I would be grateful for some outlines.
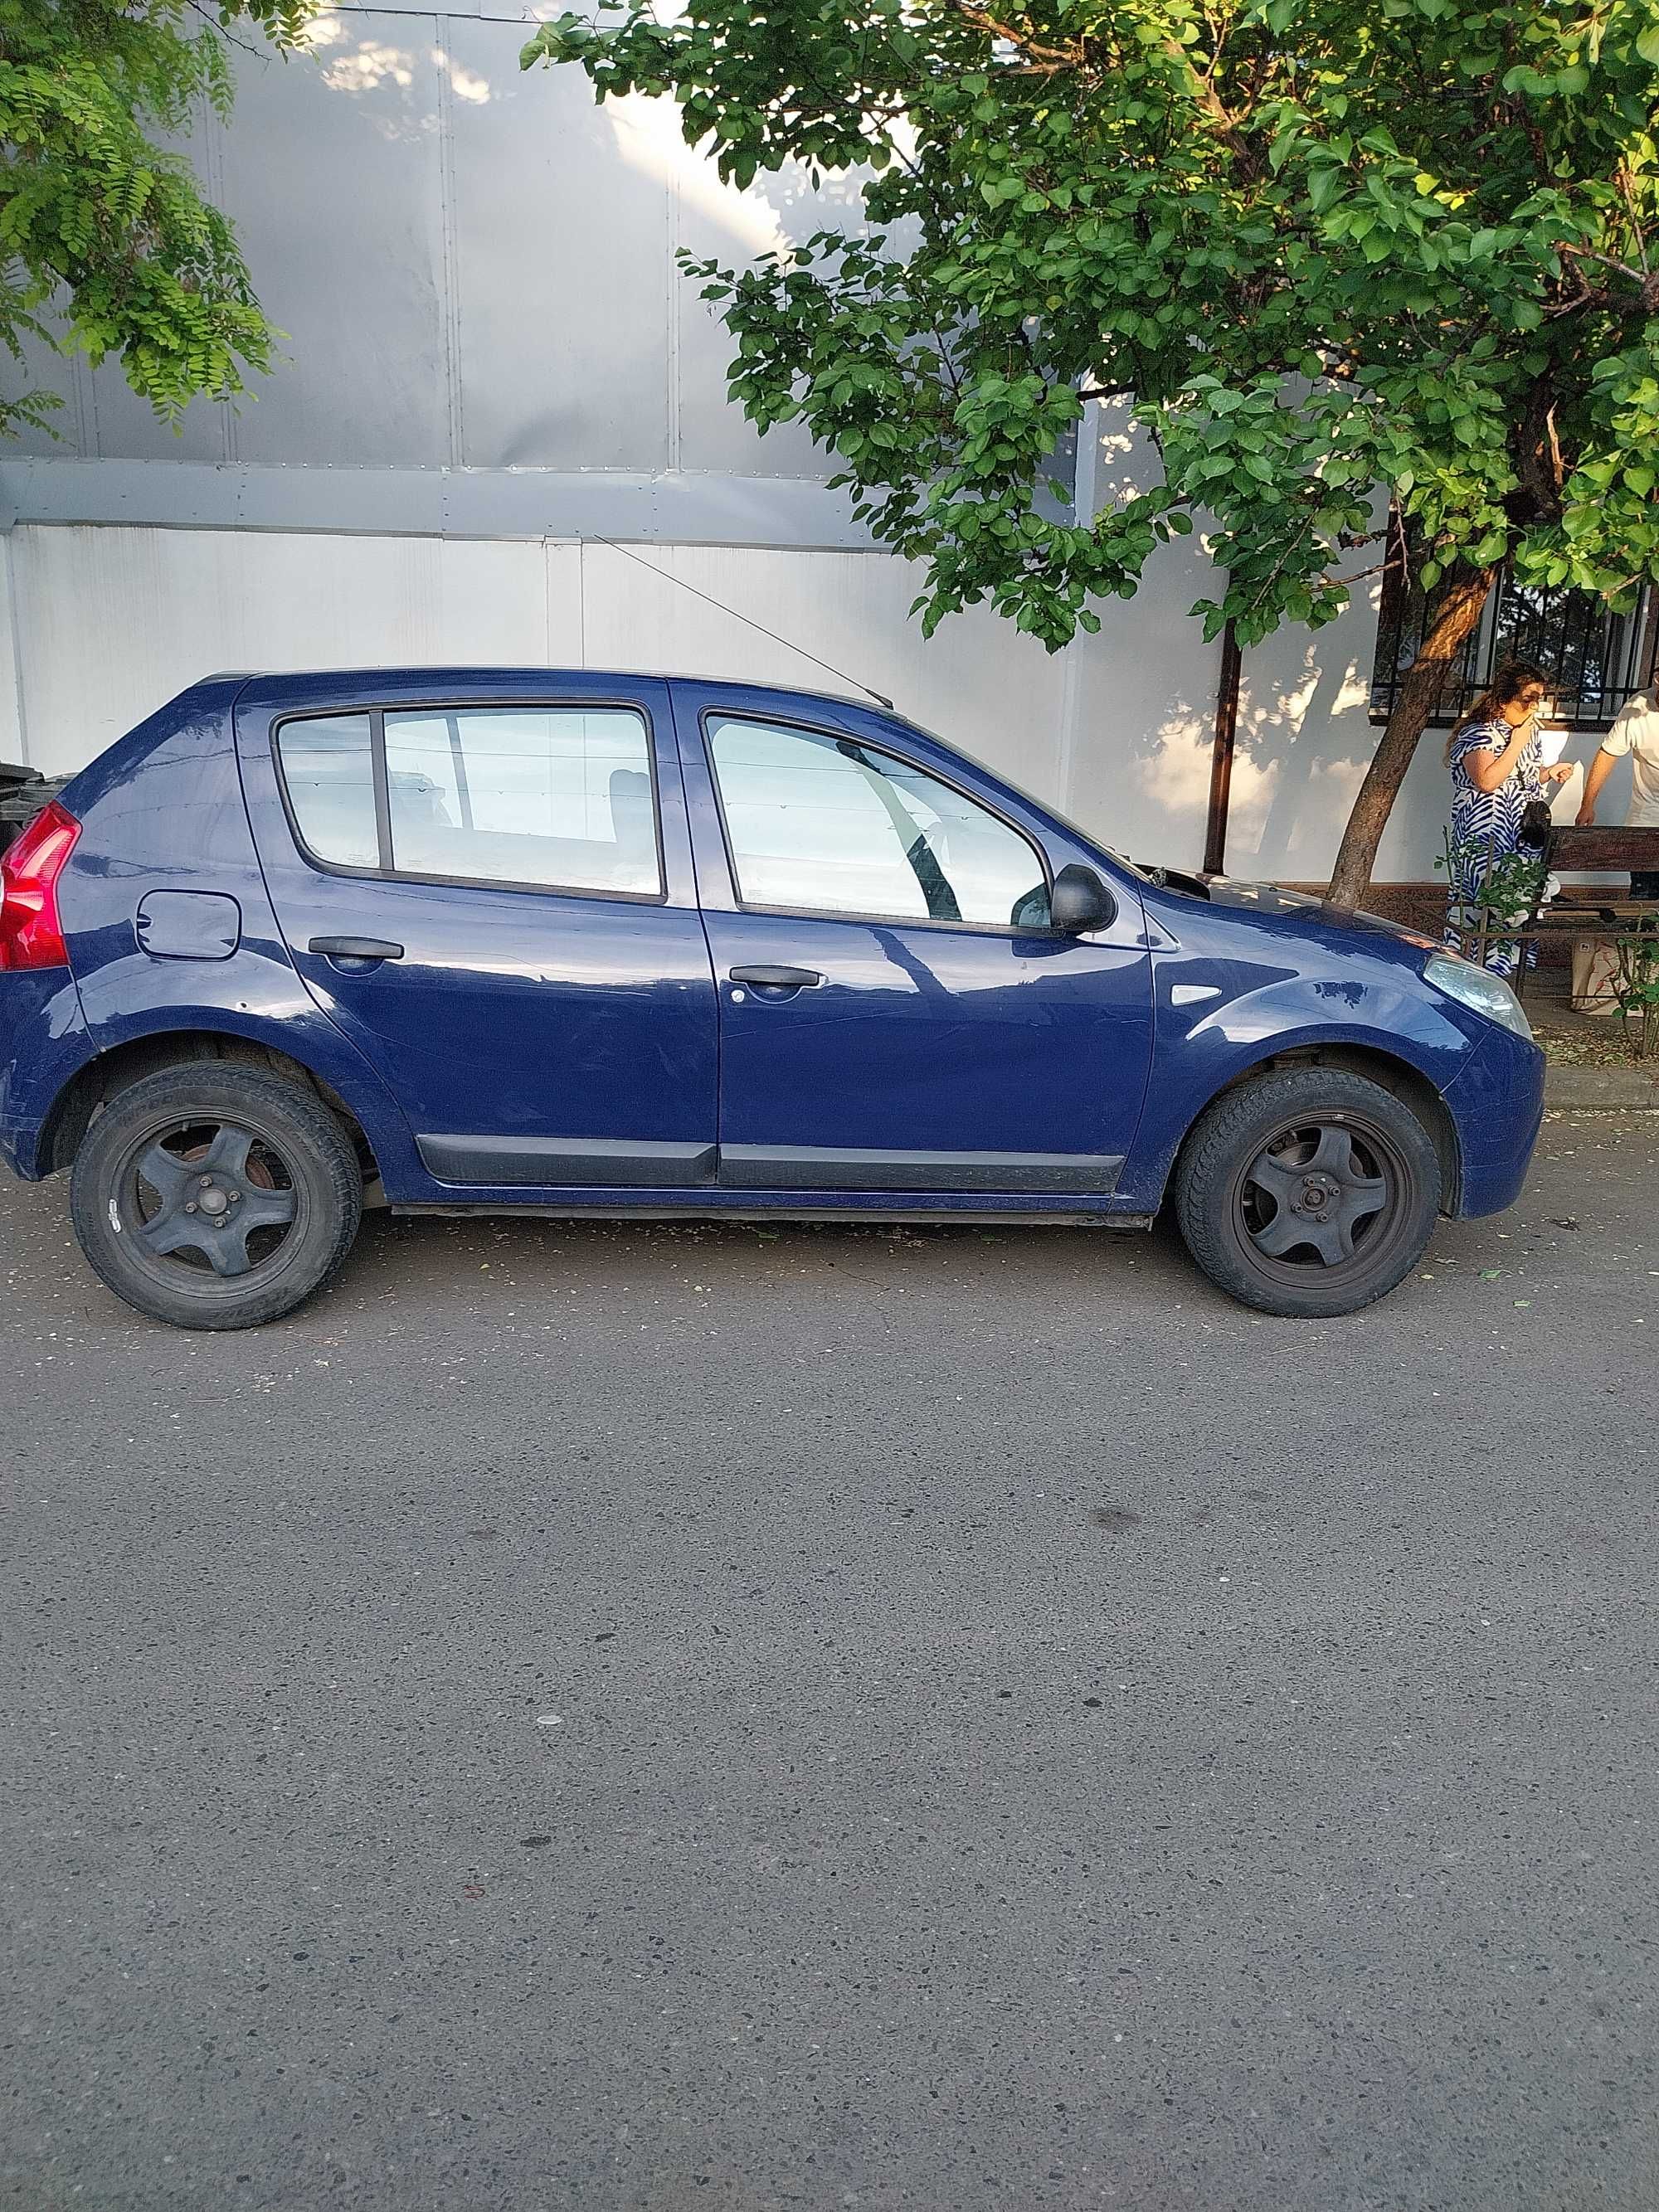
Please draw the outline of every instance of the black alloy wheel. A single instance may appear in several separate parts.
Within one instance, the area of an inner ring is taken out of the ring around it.
[[[1433,1231],[1443,1190],[1439,1157],[1431,1134],[1409,1105],[1367,1076],[1313,1066],[1271,1071],[1223,1094],[1199,1121],[1182,1150],[1174,1181],[1177,1215],[1188,1248],[1214,1281],[1249,1304],[1279,1314],[1313,1318],[1352,1312],[1388,1293],[1416,1263]]]
[[[255,1274],[276,1261],[289,1234],[299,1227],[303,1197],[280,1152],[253,1131],[228,1121],[173,1129],[130,1147],[119,1174],[123,1212],[130,1224],[134,1249],[162,1282],[173,1281],[176,1267],[207,1267],[225,1279]]]
[[[1237,1177],[1237,1198],[1250,1241],[1263,1261],[1291,1268],[1340,1268],[1363,1258],[1364,1243],[1380,1234],[1385,1237],[1401,1206],[1406,1170],[1385,1133],[1358,1121],[1325,1120],[1296,1124],[1275,1133]]]
[[[289,1311],[333,1275],[350,1247],[361,1217],[362,1173],[345,1126],[316,1094],[296,1082],[231,1062],[204,1060],[164,1070],[118,1093],[94,1121],[75,1163],[70,1200],[76,1232],[88,1261],[110,1288],[141,1311],[180,1326],[215,1330],[253,1326]]]

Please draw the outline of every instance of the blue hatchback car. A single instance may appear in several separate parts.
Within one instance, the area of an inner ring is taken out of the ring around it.
[[[1408,932],[1314,901],[1132,865],[902,719],[846,700],[748,684],[580,671],[406,670],[210,678],[179,696],[76,777],[0,860],[0,1154],[24,1178],[70,1169],[73,1221],[92,1267],[135,1308],[186,1328],[249,1327],[289,1311],[339,1268],[368,1203],[404,1212],[1030,1221],[1143,1228],[1171,1197],[1188,1248],[1215,1282],[1259,1309],[1302,1316],[1347,1313],[1388,1292],[1418,1259],[1438,1214],[1487,1214],[1516,1197],[1541,1118],[1543,1060],[1507,985]]]

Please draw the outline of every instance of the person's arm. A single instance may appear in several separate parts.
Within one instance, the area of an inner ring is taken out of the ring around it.
[[[1594,826],[1599,796],[1614,767],[1616,757],[1604,747],[1599,749],[1587,769],[1583,797],[1576,818],[1578,826]]]
[[[1464,764],[1470,779],[1483,793],[1495,793],[1510,778],[1531,736],[1530,720],[1517,727],[1501,750],[1474,749],[1466,755]]]

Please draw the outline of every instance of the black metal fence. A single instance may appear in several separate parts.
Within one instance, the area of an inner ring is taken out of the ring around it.
[[[1628,699],[1653,678],[1654,639],[1647,592],[1632,614],[1617,615],[1595,593],[1521,585],[1506,570],[1500,574],[1479,624],[1461,651],[1433,720],[1444,726],[1456,720],[1490,685],[1496,666],[1510,657],[1535,661],[1550,672],[1555,682],[1555,712],[1548,718],[1576,728],[1605,729]],[[1371,719],[1383,721],[1392,711],[1400,682],[1417,655],[1436,610],[1434,599],[1406,579],[1396,532],[1391,532],[1370,695]]]

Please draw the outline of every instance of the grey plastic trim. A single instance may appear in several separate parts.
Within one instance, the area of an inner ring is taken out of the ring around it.
[[[742,1188],[1084,1194],[1111,1194],[1115,1190],[1124,1164],[1123,1156],[1109,1155],[906,1151],[724,1144],[720,1150],[720,1180],[723,1186]]]
[[[714,1192],[690,1200],[665,1190],[621,1201],[608,1193],[591,1201],[570,1193],[556,1201],[487,1200],[468,1203],[391,1203],[386,1210],[398,1216],[462,1218],[488,1213],[515,1218],[556,1219],[593,1218],[778,1222],[793,1220],[817,1224],[927,1223],[961,1225],[1084,1228],[1103,1231],[1151,1230],[1157,1217],[1145,1212],[1036,1204],[1031,1201],[973,1206],[953,1202],[943,1194],[933,1202],[899,1195],[891,1205],[848,1204],[805,1193],[773,1193],[769,1202],[735,1200]]]
[[[324,532],[331,533],[501,538],[604,539],[806,550],[872,550],[873,540],[853,518],[850,498],[814,481],[683,471],[653,477],[532,469],[288,467],[11,455],[0,462],[0,529],[19,523]]]
[[[643,1143],[632,1140],[429,1134],[416,1138],[423,1164],[436,1179],[447,1183],[550,1188],[564,1186],[639,1187],[653,1189],[692,1188],[713,1182],[717,1152],[714,1143]]]

